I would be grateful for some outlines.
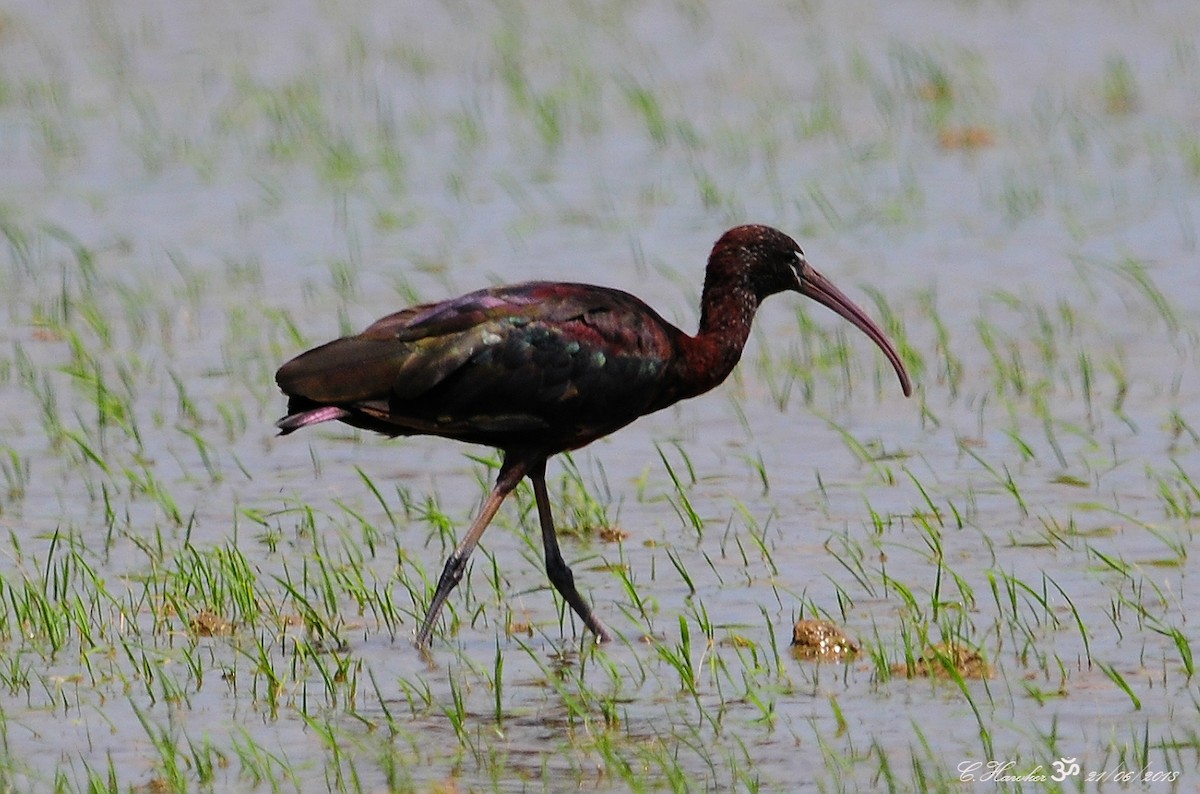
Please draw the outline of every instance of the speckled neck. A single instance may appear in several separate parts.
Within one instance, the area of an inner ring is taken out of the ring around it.
[[[744,261],[744,249],[722,244],[722,240],[714,249],[710,258],[702,294],[699,330],[695,336],[686,338],[682,346],[683,362],[687,375],[685,381],[692,385],[691,394],[699,394],[709,390],[725,380],[739,361],[760,302],[750,278],[750,263]]]

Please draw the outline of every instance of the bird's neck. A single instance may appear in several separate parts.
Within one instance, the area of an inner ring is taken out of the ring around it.
[[[748,339],[753,319],[759,304],[759,299],[744,279],[715,277],[710,268],[702,296],[700,325],[696,336],[687,338],[683,346],[683,358],[689,381],[695,388],[694,394],[703,393],[724,381],[736,366]]]

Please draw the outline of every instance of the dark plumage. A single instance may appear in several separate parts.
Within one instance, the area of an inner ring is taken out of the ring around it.
[[[462,577],[468,558],[503,499],[523,477],[530,477],[537,501],[550,581],[601,641],[611,636],[575,588],[572,574],[559,552],[544,481],[545,462],[552,454],[579,448],[643,416],[713,388],[727,377],[739,359],[760,301],[778,291],[795,290],[828,306],[869,335],[893,364],[906,396],[912,392],[908,376],[892,345],[868,317],[808,264],[796,242],[783,233],[765,226],[740,226],[726,232],[714,246],[706,271],[699,332],[693,337],[677,329],[639,299],[623,291],[584,284],[535,282],[484,289],[439,303],[414,306],[378,320],[359,335],[335,340],[298,356],[280,367],[275,379],[289,399],[288,415],[276,423],[284,435],[311,424],[334,420],[390,436],[433,435],[496,447],[504,453],[501,471],[485,506],[447,563],[416,641],[425,646],[445,598]]]

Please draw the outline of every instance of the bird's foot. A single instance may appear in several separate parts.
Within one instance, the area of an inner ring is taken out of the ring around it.
[[[588,627],[595,636],[597,642],[601,644],[612,642],[614,638],[613,634],[606,627],[594,614],[589,614],[586,618],[586,622]]]

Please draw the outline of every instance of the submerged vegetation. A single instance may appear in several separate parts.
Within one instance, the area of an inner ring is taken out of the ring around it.
[[[1150,16],[1122,6],[1070,11],[1060,30],[1038,18],[1042,6],[987,2],[926,9],[937,25],[885,18],[865,32],[850,24],[879,8],[804,4],[746,15],[717,4],[500,4],[475,14],[451,4],[316,5],[301,13],[284,3],[201,16],[182,8],[102,2],[0,12],[0,160],[0,311],[0,789],[57,791],[667,789],[955,790],[990,761],[1006,764],[1012,790],[1193,786],[1200,777],[1196,535],[1200,513],[1200,332],[1194,305],[1200,135],[1187,112],[1200,84],[1190,5]],[[490,451],[416,439],[390,442],[332,426],[276,442],[274,368],[301,349],[401,306],[493,282],[539,277],[600,282],[633,290],[683,326],[692,328],[705,256],[719,231],[741,221],[769,222],[797,236],[812,262],[861,300],[895,341],[920,388],[912,401],[899,400],[886,360],[819,309],[782,299],[765,310],[738,373],[720,390],[550,464],[550,495],[577,583],[619,639],[597,648],[545,583],[533,496],[524,486],[496,517],[425,658],[409,645],[445,558],[486,492],[497,462]],[[822,663],[788,649],[799,620],[833,623],[858,652]],[[1012,55],[998,28],[1041,31],[1058,60]],[[1052,779],[1056,760],[1078,764],[1065,784]],[[1121,36],[1080,37],[1075,23]]]

